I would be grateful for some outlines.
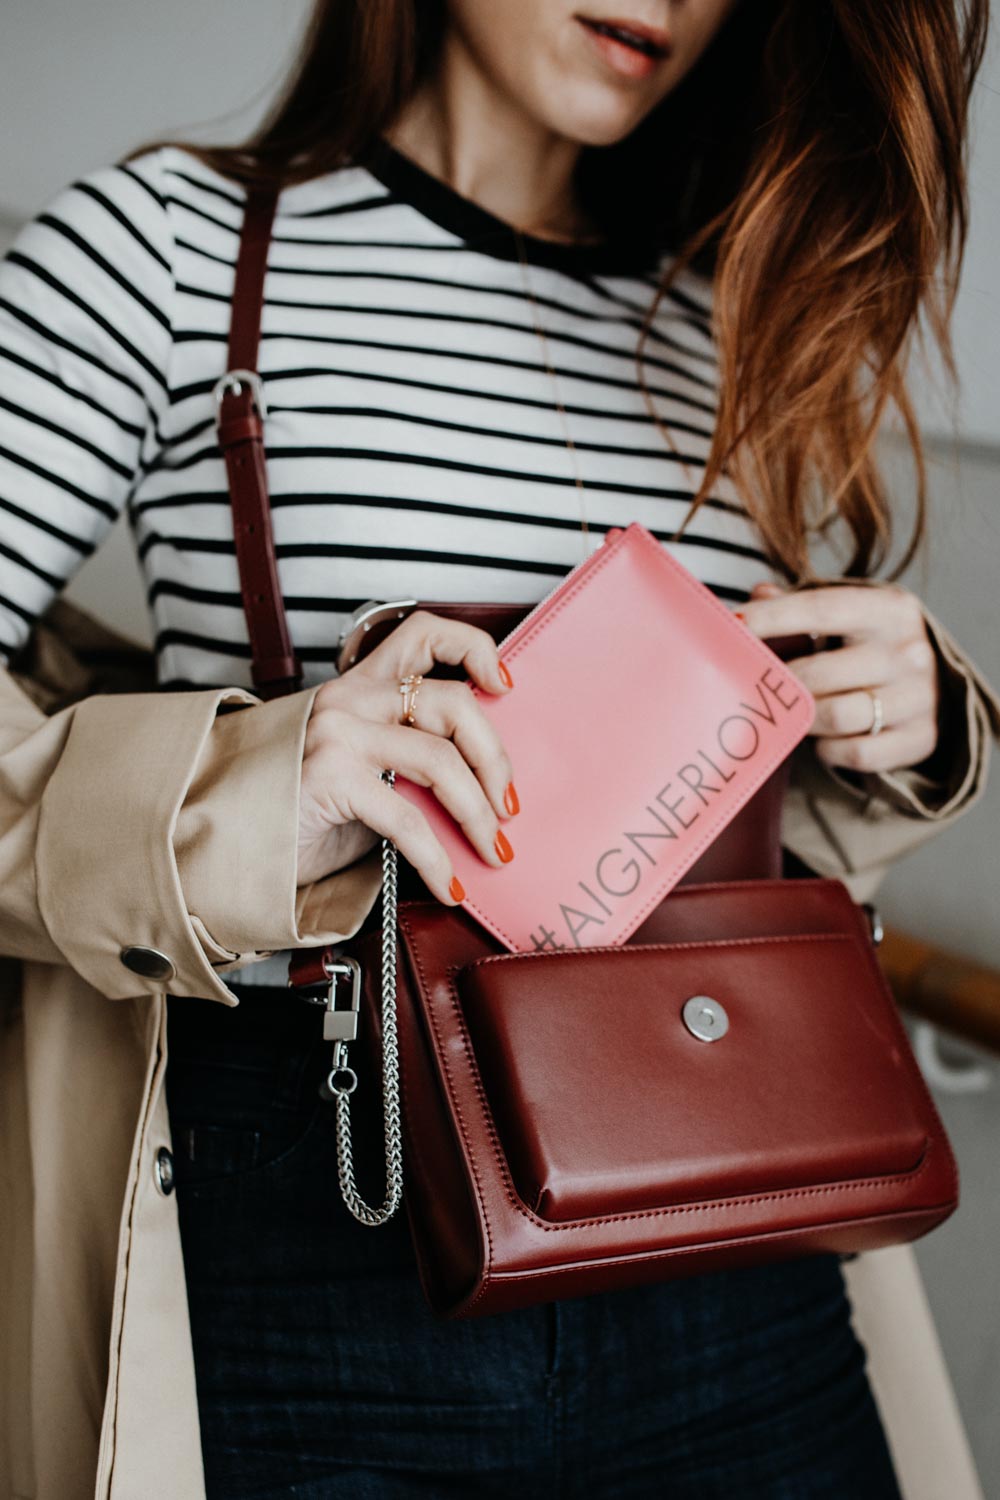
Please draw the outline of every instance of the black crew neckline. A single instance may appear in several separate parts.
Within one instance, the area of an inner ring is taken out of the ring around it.
[[[359,158],[359,162],[399,200],[408,203],[433,222],[461,238],[471,250],[505,260],[518,261],[517,241],[511,224],[459,193],[379,134]],[[570,272],[634,274],[655,270],[659,259],[656,244],[647,236],[619,231],[596,243],[560,243],[529,234],[522,234],[525,255],[530,263]]]

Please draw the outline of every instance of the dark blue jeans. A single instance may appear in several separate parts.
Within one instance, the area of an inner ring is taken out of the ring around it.
[[[836,1255],[823,1255],[545,1305],[498,1316],[449,1323],[432,1317],[421,1297],[404,1213],[379,1230],[359,1226],[341,1204],[337,1181],[333,1109],[317,1095],[330,1048],[320,1040],[321,1012],[286,990],[243,986],[239,1009],[174,996],[168,1000],[168,1096],[209,1500],[401,1500],[405,1497],[656,1497],[740,1500],[900,1500]],[[360,1187],[370,1201],[382,1201],[379,1080],[367,1075],[354,1098]]]

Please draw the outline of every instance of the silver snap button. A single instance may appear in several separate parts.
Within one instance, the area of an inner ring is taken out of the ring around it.
[[[710,1042],[718,1039],[725,1035],[729,1028],[729,1018],[723,1005],[714,998],[704,995],[697,995],[689,998],[685,1003],[681,1012],[683,1023],[692,1035],[701,1040]]]
[[[169,1149],[161,1146],[156,1153],[154,1172],[156,1183],[159,1190],[166,1196],[173,1191],[175,1183],[174,1164],[173,1157]]]
[[[174,977],[176,971],[174,965],[167,955],[151,947],[132,945],[121,948],[120,959],[124,966],[134,973],[144,978],[156,980],[168,980]]]

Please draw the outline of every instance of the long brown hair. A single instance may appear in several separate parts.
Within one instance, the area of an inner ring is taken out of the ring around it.
[[[873,450],[877,431],[891,408],[900,416],[917,462],[916,518],[909,545],[890,577],[896,578],[913,558],[926,529],[926,481],[920,437],[903,376],[922,316],[954,378],[949,328],[968,219],[966,156],[969,94],[985,48],[989,0],[741,0],[695,68],[622,142],[581,149],[576,184],[583,206],[601,224],[632,222],[674,251],[649,311],[637,347],[638,379],[652,408],[642,366],[642,349],[661,297],[688,263],[713,277],[713,321],[720,361],[719,410],[705,472],[681,531],[723,473],[734,480],[777,566],[794,581],[810,578],[809,534],[842,517],[854,543],[845,576],[866,576],[884,565],[892,540],[892,514]],[[180,144],[218,171],[247,184],[300,182],[352,162],[384,130],[434,66],[447,21],[446,0],[317,0],[296,62],[274,106],[256,133],[240,147]]]

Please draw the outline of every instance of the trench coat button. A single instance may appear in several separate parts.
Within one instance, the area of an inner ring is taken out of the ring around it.
[[[124,966],[134,973],[144,978],[156,980],[169,980],[175,976],[175,968],[168,956],[153,948],[142,946],[125,946],[120,952],[120,959]]]
[[[154,1172],[157,1187],[166,1196],[172,1192],[175,1184],[174,1165],[173,1157],[169,1149],[161,1146],[156,1153]]]

